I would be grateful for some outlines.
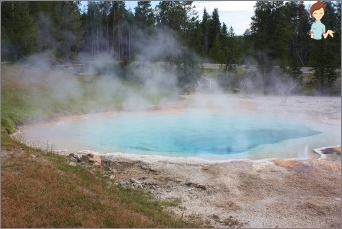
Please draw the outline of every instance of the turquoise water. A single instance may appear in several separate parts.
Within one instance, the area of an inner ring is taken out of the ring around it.
[[[90,116],[86,119],[62,122],[54,126],[41,125],[40,127],[32,127],[31,136],[41,134],[35,138],[46,141],[60,149],[65,148],[79,150],[89,149],[106,153],[113,152],[121,152],[125,153],[180,156],[196,156],[207,155],[228,156],[249,153],[257,153],[257,148],[264,145],[275,144],[291,139],[299,139],[321,134],[321,132],[310,128],[300,121],[289,120],[285,117],[275,117],[271,115],[255,115],[223,114],[212,112],[205,112],[201,110],[192,110],[187,112],[175,113],[155,113],[151,112],[125,113],[118,113],[112,116],[94,115]],[[30,128],[25,132],[30,135]]]

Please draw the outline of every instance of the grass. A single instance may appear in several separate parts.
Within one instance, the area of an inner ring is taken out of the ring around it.
[[[1,227],[8,227],[98,227],[171,227],[199,227],[204,226],[200,220],[183,220],[164,209],[169,206],[177,206],[178,201],[170,202],[159,202],[155,200],[145,192],[125,188],[115,185],[108,185],[108,178],[102,178],[100,169],[94,171],[81,167],[76,167],[69,165],[65,157],[39,149],[29,147],[11,138],[9,134],[13,133],[16,129],[17,125],[32,121],[49,119],[56,116],[109,109],[120,109],[121,103],[119,91],[108,93],[104,101],[98,102],[97,95],[99,87],[91,86],[97,83],[95,78],[91,83],[82,79],[74,79],[74,83],[80,84],[79,92],[72,94],[64,95],[71,91],[62,91],[63,101],[58,97],[58,93],[52,93],[53,85],[45,81],[46,74],[35,70],[22,70],[19,66],[11,65],[2,65],[1,120],[2,125],[1,130],[2,161],[1,168]],[[148,94],[155,102],[159,100]],[[141,97],[146,92],[139,91]]]
[[[2,165],[2,202],[1,223],[3,227],[198,227],[199,224],[188,222],[175,218],[161,207],[174,204],[158,202],[145,193],[116,186],[108,186],[104,178],[100,178],[83,167],[74,167],[67,164],[66,158],[52,153],[47,153],[37,149],[30,148],[7,137],[2,144],[2,152],[7,152]]]

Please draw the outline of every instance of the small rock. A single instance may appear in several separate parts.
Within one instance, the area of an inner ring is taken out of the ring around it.
[[[206,187],[203,185],[198,184],[197,187],[198,188],[203,189],[201,190],[206,190]]]
[[[134,184],[135,183],[140,183],[140,182],[133,178],[130,178],[130,182]]]
[[[81,162],[82,155],[76,154],[75,153],[73,157],[69,157],[72,158],[74,158],[78,161],[76,162]]]
[[[36,158],[36,156],[32,154],[31,153],[30,157],[35,158]]]
[[[115,175],[113,174],[109,176],[109,179],[114,180],[115,179]]]
[[[149,188],[153,190],[156,190],[156,187],[154,185],[150,185]]]
[[[185,183],[185,185],[190,187],[190,186],[194,185],[194,182],[193,181],[189,181]]]
[[[169,184],[166,188],[166,192],[171,192],[172,190],[171,184],[170,186]]]
[[[143,189],[143,187],[139,182],[136,186],[137,188],[142,189]]]
[[[100,155],[94,155],[93,158],[95,162],[101,165],[102,163],[102,159]]]
[[[92,163],[96,163],[95,162],[94,158],[90,157],[88,157],[88,162]]]
[[[74,162],[78,162],[77,158],[74,157],[70,157],[70,161]]]
[[[71,166],[75,166],[78,165],[74,162],[70,162],[69,165]]]
[[[215,215],[217,214],[212,214],[212,218],[215,220],[220,220],[219,216]]]
[[[88,161],[88,156],[86,155],[82,155],[80,159],[80,161],[84,162],[82,161]]]
[[[93,164],[93,166],[98,167],[100,167],[100,164],[96,162]]]

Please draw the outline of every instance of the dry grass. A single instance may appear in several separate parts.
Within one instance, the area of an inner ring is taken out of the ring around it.
[[[118,227],[197,227],[201,224],[192,223],[177,219],[163,209],[162,203],[153,200],[146,194],[128,189],[124,189],[114,185],[108,186],[105,181],[84,168],[68,166],[64,157],[28,148],[12,140],[6,139],[2,146],[2,176],[1,223],[2,227]]]

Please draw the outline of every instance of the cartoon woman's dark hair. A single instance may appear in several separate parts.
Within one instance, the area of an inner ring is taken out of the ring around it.
[[[319,0],[311,6],[310,11],[310,15],[313,19],[314,18],[312,14],[313,14],[313,12],[322,8],[323,8],[325,14],[326,8],[326,7],[325,3],[324,3]]]

